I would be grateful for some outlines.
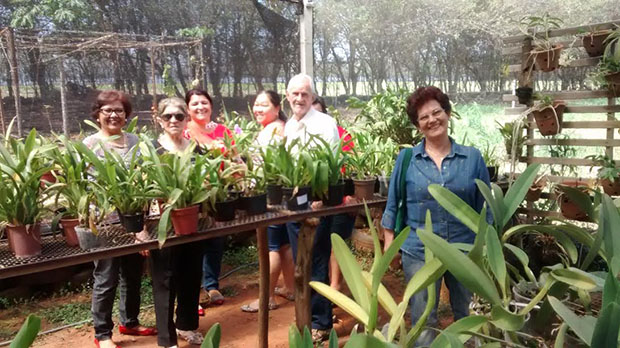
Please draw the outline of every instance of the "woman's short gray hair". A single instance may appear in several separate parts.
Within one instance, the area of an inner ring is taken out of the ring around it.
[[[167,107],[172,106],[178,107],[187,117],[188,113],[188,110],[187,105],[183,99],[176,97],[172,97],[161,100],[158,105],[158,116],[161,116]]]

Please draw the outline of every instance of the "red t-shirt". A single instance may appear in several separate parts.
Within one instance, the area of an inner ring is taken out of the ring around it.
[[[346,131],[345,129],[340,126],[337,126],[338,133],[341,140],[344,140],[344,144],[342,148],[343,151],[347,152],[352,150],[354,146],[354,143],[353,143],[351,134]]]
[[[223,140],[228,136],[233,146],[234,144],[232,133],[227,127],[221,124],[218,124],[212,132],[208,133],[204,131],[200,131],[200,136],[194,139],[197,143],[201,144],[205,144],[205,138],[215,141],[220,144],[220,148],[223,154],[227,151],[226,145]],[[183,132],[184,137],[188,139],[192,139],[189,129],[186,128]]]

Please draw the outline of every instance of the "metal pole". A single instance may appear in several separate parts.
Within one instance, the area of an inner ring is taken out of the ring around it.
[[[64,62],[64,58],[60,56],[59,61],[60,83],[61,112],[62,118],[63,133],[68,140],[69,138],[69,126],[67,110],[66,99],[66,87]]]
[[[314,4],[312,0],[303,0],[303,12],[300,16],[300,58],[301,72],[314,78],[313,69],[313,10]]]
[[[9,28],[6,32],[7,38],[8,43],[9,59],[12,81],[12,86],[14,94],[15,106],[15,111],[17,126],[18,136],[21,137],[22,135],[21,105],[19,86],[19,80],[16,50],[13,32],[13,28]]]

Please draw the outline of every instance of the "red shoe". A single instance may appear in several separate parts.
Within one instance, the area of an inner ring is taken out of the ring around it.
[[[142,329],[133,328],[129,328],[125,326],[121,325],[119,325],[119,332],[122,334],[136,336],[150,336],[157,335],[157,329],[153,328],[146,327]]]
[[[98,338],[97,340],[95,337],[94,342],[97,348],[100,348],[100,344]],[[120,346],[116,345],[116,348],[121,348]]]
[[[199,305],[198,308],[198,315],[202,317],[203,316],[205,316],[205,312],[203,308]]]

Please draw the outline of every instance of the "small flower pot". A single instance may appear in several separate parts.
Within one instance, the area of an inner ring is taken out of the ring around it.
[[[378,176],[379,186],[380,184],[378,194],[382,197],[386,197],[388,196],[388,192],[390,180],[390,176]]]
[[[16,258],[28,258],[40,255],[41,253],[41,248],[40,225],[38,223],[31,225],[16,225],[8,224],[5,229],[7,232],[7,238],[10,240],[9,245]]]
[[[56,177],[54,176],[52,171],[49,171],[41,176],[40,181],[40,186],[43,188],[47,187],[49,185],[56,183]]]
[[[559,66],[559,60],[561,52],[563,49],[563,45],[559,44],[554,46],[551,50],[544,51],[534,50],[530,53],[535,56],[535,60],[536,68],[541,71],[546,72],[550,72],[556,70]]]
[[[519,103],[525,105],[530,105],[532,104],[533,96],[533,88],[529,87],[517,87],[515,91]]]
[[[542,187],[530,187],[528,190],[528,191],[525,198],[527,202],[534,202],[540,199],[540,198],[542,194]]]
[[[293,194],[293,188],[283,187],[283,198],[285,205],[288,210],[303,210],[308,208],[308,204],[310,197],[310,187],[308,186],[298,187],[297,193]]]
[[[82,226],[76,226],[75,230],[79,243],[80,249],[87,250],[103,247],[107,245],[107,239],[100,229],[99,233],[95,235],[90,229]]]
[[[75,227],[79,225],[79,220],[74,218],[64,218],[59,220],[62,227],[63,232],[66,244],[69,246],[79,246],[79,241],[75,229]]]
[[[278,205],[282,204],[282,186],[280,185],[268,184],[266,189],[267,193],[267,203],[271,205]]]
[[[123,226],[125,227],[126,231],[132,233],[141,232],[144,227],[144,212],[133,214],[120,214],[119,212],[119,217]]]
[[[487,166],[487,170],[489,174],[490,180],[492,182],[497,182],[498,176],[498,166]]]
[[[561,132],[562,128],[563,113],[566,107],[563,101],[555,101],[553,107],[548,107],[541,110],[535,111],[531,111],[534,117],[537,125],[540,132],[543,136],[555,135]]]
[[[611,180],[607,179],[602,179],[601,178],[600,183],[605,193],[609,195],[610,196],[619,196],[620,194],[620,177],[616,177],[614,181],[612,182]]]
[[[322,201],[324,205],[329,206],[335,206],[339,205],[343,203],[344,194],[344,190],[345,186],[343,181],[340,181],[340,183],[333,185],[328,185],[328,191],[327,196]]]
[[[239,205],[241,209],[245,210],[248,215],[253,215],[262,214],[266,212],[267,208],[267,193],[262,193],[264,194],[260,194],[252,196],[241,196]]]
[[[374,198],[374,191],[375,179],[354,180],[355,192],[355,197],[360,201],[366,200],[370,200]]]
[[[193,206],[177,209],[172,209],[170,215],[175,235],[187,235],[192,234],[197,232],[198,222],[198,215],[199,205],[191,205]]]
[[[345,184],[344,191],[344,195],[347,196],[353,196],[355,192],[355,188],[353,180],[354,179],[348,178],[344,180],[344,186]]]
[[[583,46],[587,53],[591,57],[598,57],[603,55],[606,47],[605,39],[611,34],[611,30],[605,30],[601,31],[590,33],[582,37]]]
[[[605,78],[608,84],[608,88],[612,95],[616,97],[620,96],[620,72],[614,72],[616,73],[609,74],[605,76]]]
[[[560,193],[559,198],[558,196],[561,213],[565,218],[580,221],[590,221],[590,219],[585,211],[580,208],[578,204],[568,197],[566,194]],[[562,183],[563,186],[567,186],[579,189],[583,189],[584,192],[586,192],[587,183],[579,181],[566,181]]]
[[[234,220],[235,216],[235,210],[238,204],[238,199],[234,198],[229,199],[221,202],[215,202],[215,208],[214,217],[216,221],[229,221]]]

